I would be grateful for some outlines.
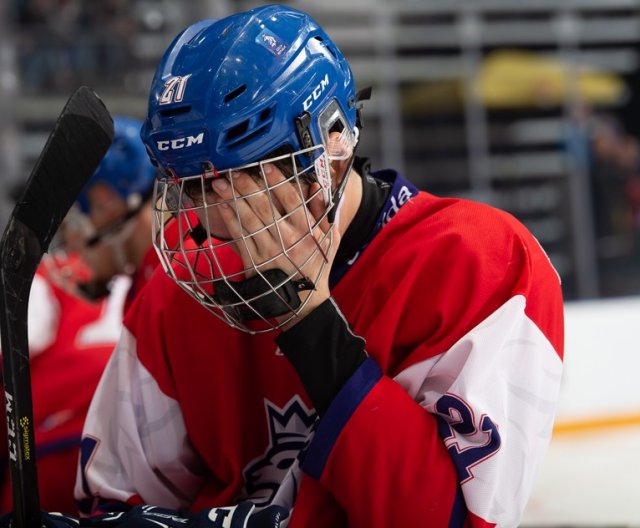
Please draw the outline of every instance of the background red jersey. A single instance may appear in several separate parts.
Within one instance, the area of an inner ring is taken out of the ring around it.
[[[75,258],[61,260],[46,256],[38,269],[31,292],[29,310],[29,332],[31,363],[31,376],[39,489],[42,508],[47,511],[75,512],[77,508],[73,499],[73,490],[81,433],[87,410],[96,386],[120,332],[124,299],[129,285],[129,279],[123,277],[116,280],[110,297],[94,302],[84,299],[64,283],[70,272],[77,281],[87,272]],[[5,447],[2,451],[4,466],[0,498],[2,511],[10,511],[12,507],[10,479],[8,474]],[[6,433],[1,437],[6,443]]]

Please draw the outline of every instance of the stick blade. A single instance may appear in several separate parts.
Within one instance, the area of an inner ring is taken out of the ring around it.
[[[103,102],[92,89],[82,86],[69,99],[57,121],[28,180],[25,192],[14,209],[13,216],[33,231],[39,239],[42,250],[46,251],[60,224],[83,187],[95,171],[112,142],[114,133],[112,119]]]

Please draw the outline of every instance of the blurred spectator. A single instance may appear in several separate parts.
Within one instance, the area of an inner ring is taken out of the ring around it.
[[[625,193],[629,207],[629,222],[632,229],[637,232],[640,232],[640,143],[637,138],[627,135],[621,138],[618,150],[618,158],[621,166],[628,176],[625,186]]]
[[[129,4],[122,0],[111,0],[100,2],[82,2],[78,0],[25,0],[17,4],[17,17],[20,29],[18,43],[23,86],[26,91],[37,92],[52,90],[67,91],[81,83],[96,84],[121,83],[123,73],[133,68],[133,59],[129,48],[132,38],[139,28],[139,23],[131,13]]]
[[[617,119],[608,115],[594,115],[590,117],[591,173],[593,206],[603,295],[612,295],[640,292],[640,214],[640,141],[628,133]]]
[[[620,142],[624,136],[619,124],[615,119],[609,116],[597,116],[592,118],[593,122],[591,139],[592,153],[592,186],[597,237],[599,238],[628,232],[630,227],[628,220],[628,206],[625,194],[625,186],[629,176],[627,168],[621,163],[620,148]]]

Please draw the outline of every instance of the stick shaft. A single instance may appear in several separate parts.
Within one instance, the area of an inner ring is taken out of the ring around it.
[[[71,97],[62,112],[31,174],[22,197],[16,205],[0,242],[0,324],[8,442],[8,453],[13,499],[13,528],[36,528],[42,526],[38,487],[27,324],[30,289],[38,265],[51,240],[78,194],[94,172],[110,145],[113,137],[113,122],[105,106],[95,93],[86,87],[81,87]]]
[[[35,270],[40,260],[41,255],[39,244],[28,228],[18,220],[12,219],[2,242],[3,246],[0,252],[4,261],[0,267],[0,283],[2,287],[0,297],[0,313],[3,317],[2,326],[2,348],[4,352],[2,356],[8,441],[9,466],[12,486],[14,517],[14,527],[40,527],[40,514],[33,419],[27,329],[23,323],[27,318],[28,303],[21,302],[24,297],[28,297]]]

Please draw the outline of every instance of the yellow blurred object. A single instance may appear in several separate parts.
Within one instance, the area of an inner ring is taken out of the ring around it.
[[[618,77],[612,74],[590,70],[575,70],[576,79],[572,79],[573,72],[561,62],[528,52],[504,50],[488,55],[475,82],[477,92],[486,105],[493,108],[508,108],[526,106],[542,106],[561,105],[571,95],[570,91],[575,89],[580,100],[586,103],[598,105],[612,104],[620,100],[625,94],[625,85]]]
[[[579,101],[592,105],[612,105],[622,101],[626,93],[626,85],[617,75],[582,68],[574,72],[561,62],[535,53],[517,50],[501,50],[487,56],[472,84],[474,92],[480,100],[490,109],[508,109],[555,106],[562,105],[574,89]],[[404,93],[404,107],[408,113],[427,113],[459,109],[462,105],[464,94],[464,87],[462,78],[448,81],[432,82],[410,88]]]

